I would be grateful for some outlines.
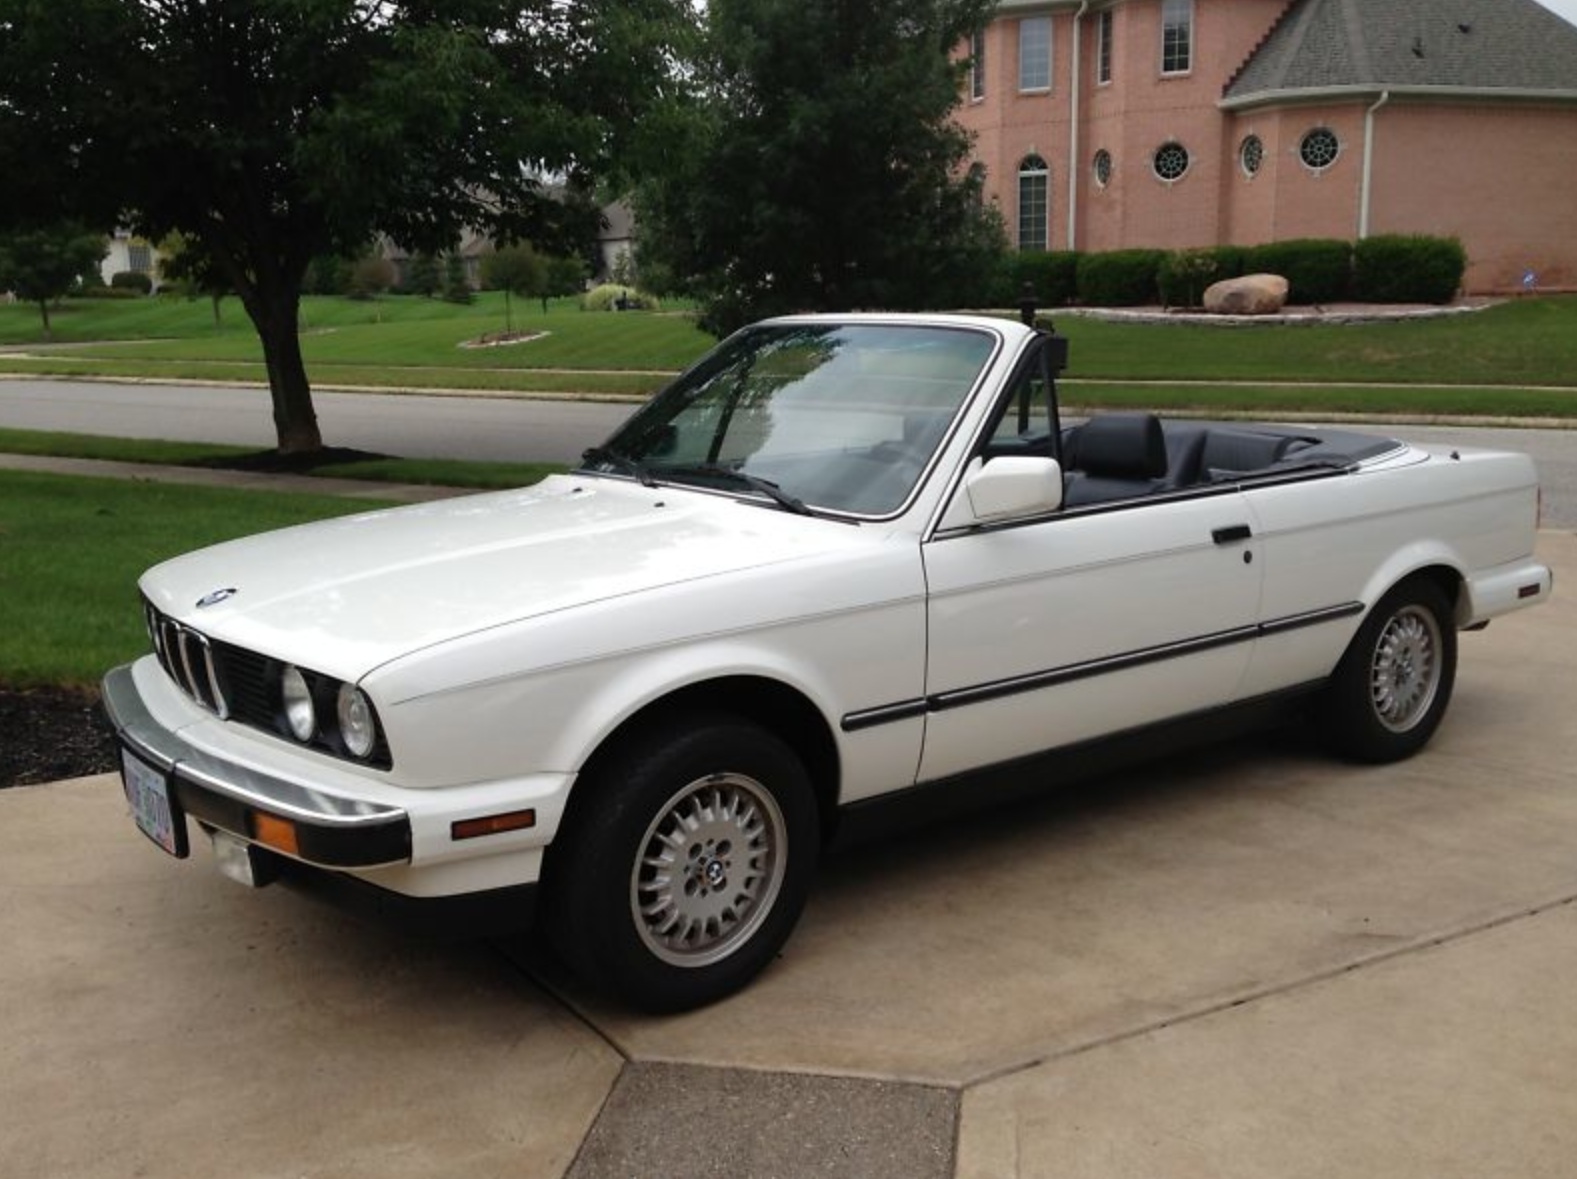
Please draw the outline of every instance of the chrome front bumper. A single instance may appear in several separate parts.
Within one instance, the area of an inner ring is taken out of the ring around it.
[[[410,862],[412,841],[410,815],[400,808],[340,797],[224,761],[195,748],[153,718],[137,690],[130,664],[110,671],[101,684],[104,710],[122,745],[139,759],[167,775],[170,794],[184,816],[325,869],[366,868]],[[277,837],[282,822],[294,835],[294,847],[281,847]]]

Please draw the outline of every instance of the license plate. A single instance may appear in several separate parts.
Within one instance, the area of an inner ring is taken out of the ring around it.
[[[185,817],[171,793],[167,776],[126,750],[122,750],[122,773],[125,792],[136,824],[141,831],[170,855],[180,857],[188,856],[188,847]]]

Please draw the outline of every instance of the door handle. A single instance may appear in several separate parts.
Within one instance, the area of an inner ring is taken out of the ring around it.
[[[1250,539],[1252,535],[1251,527],[1245,523],[1213,529],[1212,535],[1213,541],[1218,545],[1223,545]]]

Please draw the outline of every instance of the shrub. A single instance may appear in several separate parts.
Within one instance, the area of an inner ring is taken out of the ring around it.
[[[1383,235],[1360,240],[1354,248],[1354,293],[1359,299],[1384,303],[1407,302],[1450,303],[1460,288],[1468,259],[1460,240],[1419,235]]]
[[[465,262],[461,255],[451,252],[444,257],[444,271],[441,297],[443,301],[462,305],[474,302],[475,294],[468,277]]]
[[[1177,250],[1167,254],[1159,267],[1157,278],[1162,304],[1172,307],[1196,307],[1202,304],[1205,289],[1221,279],[1234,277],[1241,273],[1242,251],[1229,248]]]
[[[144,295],[151,294],[153,287],[152,278],[147,274],[135,271],[120,271],[113,274],[110,281],[110,285],[113,289],[130,291]]]
[[[370,300],[385,292],[394,285],[397,275],[394,264],[380,254],[372,253],[359,258],[351,267],[346,295],[355,300]]]
[[[1245,273],[1268,273],[1281,275],[1289,281],[1289,303],[1302,305],[1330,303],[1347,297],[1351,289],[1352,247],[1348,242],[1331,239],[1295,239],[1253,246],[1246,251],[1243,265]]]
[[[313,295],[341,295],[347,292],[349,281],[349,264],[345,259],[331,255],[320,255],[311,260],[303,284],[303,293]]]
[[[1044,309],[1061,308],[1073,302],[1078,292],[1077,271],[1080,254],[1070,251],[1024,251],[1007,255],[1004,273],[991,302],[1004,307],[1016,307],[1023,295],[1026,284],[1031,287],[1038,306]]]
[[[430,253],[416,253],[407,260],[399,287],[401,293],[419,295],[430,298],[441,289],[441,272],[437,257]]]
[[[582,297],[581,304],[583,311],[605,311],[617,309],[632,310],[660,310],[660,302],[655,296],[636,288],[614,283],[604,283],[593,288]],[[625,302],[623,307],[618,306],[621,299]]]
[[[1155,249],[1128,249],[1081,255],[1077,262],[1077,288],[1080,301],[1089,306],[1123,307],[1153,304],[1159,300],[1158,272],[1167,252]]]
[[[84,286],[73,292],[74,297],[98,300],[117,300],[138,299],[143,297],[143,293],[136,289],[106,286],[101,284],[94,286]]]

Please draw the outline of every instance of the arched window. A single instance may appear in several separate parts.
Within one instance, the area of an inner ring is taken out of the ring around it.
[[[1018,168],[1018,245],[1020,250],[1044,250],[1048,248],[1050,170],[1043,158],[1033,154],[1024,158]]]

